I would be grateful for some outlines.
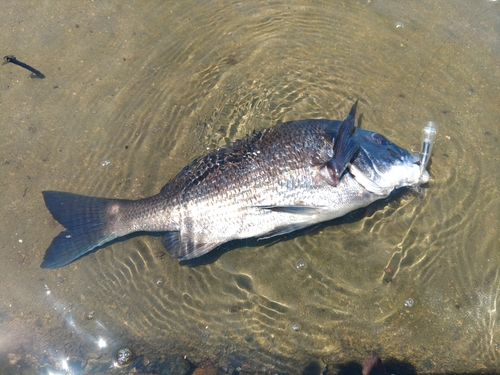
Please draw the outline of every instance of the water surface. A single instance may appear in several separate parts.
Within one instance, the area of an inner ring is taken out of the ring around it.
[[[0,65],[1,158],[0,279],[0,366],[8,373],[24,371],[88,373],[101,371],[186,373],[194,366],[231,373],[319,373],[329,369],[333,375],[352,362],[361,362],[375,348],[396,373],[499,372],[497,306],[500,278],[499,169],[500,7],[493,1],[316,1],[234,2],[228,1],[130,2],[2,2],[0,6],[0,42],[4,55],[12,55],[45,74],[44,80],[13,64]],[[359,126],[382,133],[405,148],[419,150],[421,124],[430,119],[441,125],[430,169],[431,179],[420,195],[409,192],[299,236],[292,235],[279,241],[220,250],[194,263],[180,264],[165,253],[159,237],[138,236],[115,244],[57,270],[39,269],[46,248],[61,229],[45,208],[40,191],[52,189],[97,196],[135,199],[154,194],[189,161],[249,133],[283,121],[307,118],[343,118],[355,100],[359,98]],[[117,350],[130,347],[135,358],[127,368],[115,368]]]

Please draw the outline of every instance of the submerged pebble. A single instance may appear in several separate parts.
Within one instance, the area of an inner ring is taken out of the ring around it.
[[[240,306],[238,305],[234,305],[230,308],[230,312],[233,313],[237,313],[243,310],[244,309]]]
[[[307,263],[305,262],[306,261],[301,259],[301,260],[298,261],[296,265],[296,268],[300,270],[303,270],[307,268]]]
[[[408,298],[405,302],[404,306],[405,304],[405,306],[410,308],[413,307],[414,303],[414,300],[412,298]]]
[[[121,348],[123,349],[119,349],[117,353],[117,361],[120,366],[123,366],[128,364],[132,361],[133,357],[131,350],[128,348]]]

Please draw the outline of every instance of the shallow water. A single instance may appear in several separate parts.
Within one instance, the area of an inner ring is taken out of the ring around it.
[[[341,373],[376,349],[393,373],[500,372],[497,311],[500,277],[500,247],[499,172],[500,6],[494,1],[389,1],[313,2],[147,1],[120,2],[1,2],[0,7],[0,41],[4,55],[12,55],[42,72],[46,79],[31,78],[28,71],[12,64],[0,65],[1,159],[0,367],[5,373],[122,371],[183,374],[195,366],[218,372]],[[430,119],[441,125],[430,168],[431,179],[421,195],[407,193],[304,234],[264,244],[220,250],[192,264],[180,264],[166,255],[158,237],[139,236],[116,243],[55,271],[38,268],[46,248],[61,229],[44,206],[41,191],[52,189],[104,197],[137,198],[154,194],[191,159],[251,132],[283,121],[315,117],[342,119],[358,97],[361,127],[380,132],[407,149],[419,149],[421,124]],[[115,368],[117,350],[129,347],[135,359],[128,367]],[[414,306],[404,306],[410,297]]]

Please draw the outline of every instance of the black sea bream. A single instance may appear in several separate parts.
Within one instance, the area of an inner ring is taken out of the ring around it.
[[[420,169],[418,157],[399,147],[380,134],[355,127],[356,101],[345,121],[315,119],[287,122],[259,131],[217,151],[195,160],[183,169],[157,195],[139,200],[105,199],[53,191],[43,191],[46,205],[53,217],[67,229],[54,238],[46,253],[41,267],[54,268],[68,264],[86,253],[119,237],[135,232],[164,232],[163,244],[172,256],[182,260],[196,258],[231,240],[250,238],[267,238],[284,234],[321,222],[339,217],[375,201],[388,197],[393,190],[407,186],[416,186],[429,181],[428,171]]]

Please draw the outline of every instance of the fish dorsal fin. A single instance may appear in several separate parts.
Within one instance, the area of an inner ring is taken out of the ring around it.
[[[356,101],[347,117],[342,123],[338,131],[335,141],[333,149],[334,154],[332,159],[326,164],[331,179],[330,184],[336,186],[351,160],[354,159],[359,151],[360,146],[354,136],[355,132],[355,118],[358,100]]]
[[[178,231],[170,231],[165,233],[162,240],[163,245],[168,252],[174,257],[180,260],[187,260],[191,259],[196,258],[205,254],[212,250],[216,247],[220,245],[220,243],[198,243],[191,240],[192,239],[181,238],[181,233]]]

